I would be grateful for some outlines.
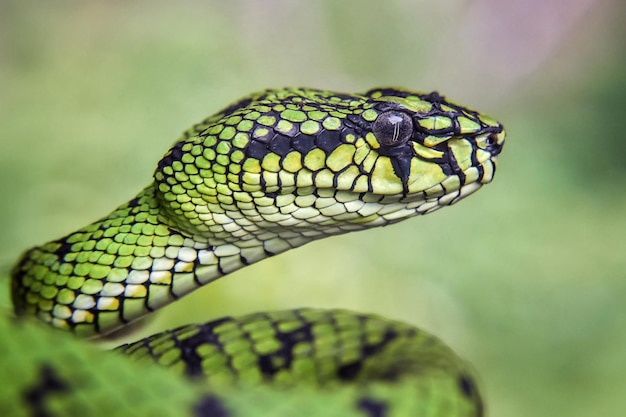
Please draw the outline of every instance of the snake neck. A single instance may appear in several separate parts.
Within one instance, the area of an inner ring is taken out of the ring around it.
[[[311,241],[303,235],[282,236],[272,232],[254,235],[248,233],[238,239],[236,231],[230,230],[237,223],[228,220],[226,214],[208,230],[197,233],[185,222],[169,214],[163,205],[155,184],[146,188],[135,198],[115,210],[109,215],[65,237],[27,251],[13,271],[12,297],[17,314],[33,314],[56,327],[67,329],[86,336],[108,333],[161,307],[214,280],[245,266]]]

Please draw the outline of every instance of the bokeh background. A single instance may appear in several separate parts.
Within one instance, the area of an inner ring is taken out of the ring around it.
[[[626,12],[621,0],[580,0],[318,1],[314,2],[274,1],[49,1],[1,0],[0,9],[0,275],[5,282],[11,265],[25,248],[65,234],[105,214],[128,199],[149,182],[156,162],[184,129],[249,92],[267,87],[308,86],[352,92],[387,85],[439,91],[459,102],[477,108],[505,123],[509,136],[494,183],[457,206],[394,226],[320,241],[237,272],[170,306],[150,323],[146,332],[223,315],[302,306],[341,307],[376,313],[416,324],[438,335],[472,363],[480,374],[491,416],[618,416],[626,412],[626,235],[626,149],[623,126],[626,119]],[[8,310],[7,282],[2,283],[2,305]]]

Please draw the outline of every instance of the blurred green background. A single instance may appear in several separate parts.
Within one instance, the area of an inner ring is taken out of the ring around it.
[[[320,241],[232,274],[165,309],[146,331],[237,313],[304,306],[341,307],[376,313],[416,324],[438,335],[472,363],[481,376],[491,417],[624,415],[626,386],[626,235],[626,175],[624,130],[626,86],[625,7],[619,0],[411,1],[197,1],[1,1],[0,6],[0,125],[2,129],[0,160],[0,264],[3,281],[16,258],[25,248],[65,234],[105,214],[147,185],[157,161],[184,129],[249,92],[267,87],[308,86],[352,92],[384,85],[440,91],[456,101],[476,108],[505,123],[509,136],[494,183],[457,206],[394,226]],[[2,305],[9,307],[4,283]]]

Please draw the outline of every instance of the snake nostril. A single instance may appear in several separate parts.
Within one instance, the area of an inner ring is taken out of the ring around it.
[[[501,151],[503,146],[503,142],[499,140],[498,134],[494,133],[486,137],[485,142],[487,146],[487,150],[494,156],[498,155]]]

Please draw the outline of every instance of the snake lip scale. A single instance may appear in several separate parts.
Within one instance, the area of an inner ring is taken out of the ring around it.
[[[388,225],[456,203],[492,181],[506,136],[502,125],[486,115],[452,102],[435,92],[425,94],[397,88],[377,88],[356,95],[307,88],[270,89],[251,94],[188,129],[157,164],[152,183],[131,200],[99,220],[61,238],[27,250],[12,270],[11,291],[15,312],[84,337],[96,337],[115,331],[204,285],[245,266],[321,238]],[[482,415],[482,402],[468,367],[438,340],[413,327],[369,316],[340,311],[295,310],[284,312],[258,314],[172,330],[124,347],[121,351],[216,381],[218,392],[224,379],[286,383],[300,379],[356,381],[372,373],[385,376],[366,391],[353,391],[356,398],[344,415],[386,416],[391,414],[444,416],[436,408],[455,410],[450,416]],[[212,393],[193,406],[197,416],[263,415],[235,411],[240,406]],[[72,385],[64,359],[52,359],[38,369],[45,381],[54,381],[59,392]],[[19,340],[49,340],[45,329],[26,326],[22,332],[11,330]],[[61,358],[71,351],[82,357],[84,347],[69,341],[67,351],[58,351]],[[39,358],[41,348],[18,353]],[[41,400],[32,413],[43,416]],[[30,397],[40,399],[39,387]]]

